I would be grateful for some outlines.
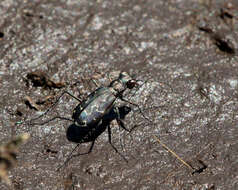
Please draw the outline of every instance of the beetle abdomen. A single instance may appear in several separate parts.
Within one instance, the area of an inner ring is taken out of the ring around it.
[[[104,116],[106,114],[112,109],[114,101],[116,100],[116,98],[112,93],[109,88],[107,88],[103,87],[96,90],[94,94],[90,94],[86,100],[76,107],[75,111],[73,115],[73,119],[75,120],[75,124],[79,126],[92,126],[97,124]]]

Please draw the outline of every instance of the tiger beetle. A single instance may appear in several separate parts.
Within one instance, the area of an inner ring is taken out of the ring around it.
[[[59,97],[57,101],[53,104],[51,108],[47,110],[44,114],[32,120],[35,120],[41,117],[47,113],[52,107],[54,107],[61,97],[66,93],[80,102],[73,111],[72,120],[62,117],[55,117],[51,119],[44,123],[44,124],[57,118],[62,119],[69,120],[74,123],[68,128],[67,133],[68,140],[78,143],[70,154],[70,157],[76,149],[87,137],[90,138],[90,131],[92,134],[92,130],[102,131],[98,136],[104,131],[106,126],[108,128],[109,142],[117,153],[121,155],[123,159],[127,161],[123,155],[118,152],[116,148],[112,145],[111,140],[111,133],[110,124],[111,120],[116,119],[118,124],[126,131],[131,132],[124,125],[120,116],[120,112],[119,108],[115,104],[116,100],[119,99],[132,105],[137,106],[140,112],[146,120],[150,120],[144,116],[139,106],[123,98],[123,94],[127,89],[131,89],[138,85],[137,81],[132,78],[127,72],[121,72],[118,78],[112,81],[108,87],[100,87],[90,94],[86,99],[82,101],[65,90]],[[86,136],[80,134],[83,130],[89,132]],[[88,152],[89,153],[91,152],[94,144],[94,140],[92,140],[92,144]],[[72,133],[76,133],[73,136]]]

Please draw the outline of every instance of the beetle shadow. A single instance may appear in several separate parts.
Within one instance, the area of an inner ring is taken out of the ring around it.
[[[95,140],[107,129],[108,129],[108,134],[109,142],[114,150],[127,162],[126,158],[122,155],[112,143],[111,140],[111,130],[110,125],[113,120],[116,120],[119,126],[121,127],[125,130],[129,132],[131,132],[134,128],[130,130],[125,127],[123,121],[127,115],[131,112],[131,108],[128,106],[123,106],[117,107],[113,107],[109,113],[105,115],[101,121],[97,124],[93,126],[92,126],[83,127],[72,124],[68,127],[66,134],[67,139],[72,142],[77,143],[77,144],[68,157],[68,158],[64,163],[58,170],[66,164],[72,157],[76,157],[82,155],[88,154],[92,151],[94,144]],[[88,151],[84,153],[80,153],[75,155],[73,155],[73,153],[78,147],[81,143],[89,143],[87,142],[92,142],[92,143]]]

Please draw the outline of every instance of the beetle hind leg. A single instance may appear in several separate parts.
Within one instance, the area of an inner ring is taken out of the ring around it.
[[[58,171],[63,167],[69,162],[71,158],[76,157],[82,155],[88,154],[91,153],[94,146],[95,141],[96,140],[92,141],[92,143],[88,151],[84,153],[78,153],[80,154],[73,155],[73,152],[79,147],[80,143],[77,144],[71,152],[66,160],[63,164],[64,165],[62,165],[56,170]]]
[[[109,142],[112,147],[116,152],[117,153],[128,163],[128,161],[123,154],[120,153],[117,149],[112,143],[111,138],[111,129],[109,124],[108,127],[108,134]]]

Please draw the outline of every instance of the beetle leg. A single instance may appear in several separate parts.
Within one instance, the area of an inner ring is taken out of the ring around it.
[[[111,132],[110,123],[108,126],[108,134],[109,142],[112,147],[127,163],[128,161],[117,149],[112,143],[111,140]]]
[[[92,141],[91,145],[88,151],[83,153],[81,153],[74,155],[70,154],[73,155],[70,157],[76,157],[82,155],[88,154],[91,153],[94,146],[95,141],[96,140]]]
[[[71,152],[67,159],[64,163],[64,164],[60,166],[57,170],[58,171],[64,166],[68,163],[71,158],[76,157],[82,155],[88,154],[91,153],[94,146],[95,141],[96,140],[92,141],[91,145],[88,151],[84,153],[80,153],[75,155],[73,155],[73,152],[79,147],[80,143],[77,144]]]
[[[131,130],[129,130],[129,129],[125,127],[124,123],[120,118],[116,118],[116,120],[119,126],[121,127],[128,132],[131,132]]]
[[[76,155],[73,155],[73,157],[80,156],[78,155],[83,155],[91,153],[94,146],[95,140],[93,140],[90,147],[88,151],[84,153],[80,153]]]
[[[58,171],[64,166],[67,164],[67,163],[72,157],[73,152],[79,147],[80,143],[78,143],[71,152],[67,159],[66,160],[63,165],[62,165],[56,170]]]
[[[71,154],[71,157],[76,157],[82,155],[83,155],[91,153],[95,143],[95,140],[93,140],[89,149],[87,152],[81,153],[74,155]],[[80,144],[80,143],[79,142],[79,144]]]
[[[151,123],[152,123],[152,121],[144,115],[140,107],[138,107],[140,106],[132,102],[130,102],[130,101],[125,99],[122,97],[120,97],[121,100],[130,104],[136,106],[141,114],[145,119]]]
[[[92,81],[97,88],[100,86],[93,78]]]
[[[59,116],[55,116],[57,117],[54,117],[48,120],[41,123],[28,123],[31,125],[43,125],[47,123],[55,120],[56,119],[67,120],[73,122],[74,122],[74,120],[67,118]]]
[[[81,103],[82,100],[81,100],[73,95],[67,91],[64,91],[57,99],[53,104],[53,105],[48,108],[48,109],[45,111],[46,112],[41,115],[37,117],[25,122],[26,123],[32,124],[31,123],[31,122],[40,118],[47,114],[50,110],[54,108],[58,102],[63,96],[64,95],[66,94],[77,100]]]
[[[114,105],[114,110],[116,114],[116,118],[121,118],[121,113],[120,115],[119,107],[115,106]]]

